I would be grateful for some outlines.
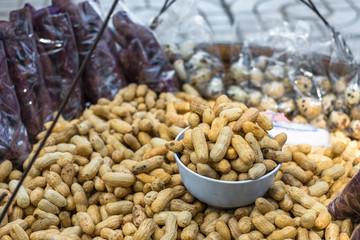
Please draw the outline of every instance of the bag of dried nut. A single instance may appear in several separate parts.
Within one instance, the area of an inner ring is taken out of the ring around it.
[[[268,62],[271,52],[267,52],[271,49],[264,47],[268,45],[266,41],[267,32],[261,31],[260,30],[255,34],[248,33],[247,29],[243,29],[244,26],[242,20],[238,18],[235,22],[233,30],[233,42],[231,47],[230,60],[231,63],[228,74],[229,84],[226,89],[226,93],[232,100],[245,103],[249,106],[258,107],[262,99],[262,94],[261,89],[264,78],[264,71]],[[244,38],[241,36],[247,36]]]
[[[179,89],[179,82],[174,69],[162,48],[155,33],[148,27],[142,24],[123,3],[118,3],[118,11],[112,17],[110,24],[110,28],[113,29],[113,36],[115,40],[121,47],[118,54],[124,71],[124,75],[129,83],[145,84],[150,88],[156,92],[177,92]]]
[[[184,83],[189,83],[193,86],[206,98],[215,99],[221,95],[224,91],[224,85],[223,81],[224,71],[218,48],[215,44],[214,36],[210,28],[203,17],[196,11],[196,0],[175,1],[160,18],[156,27],[155,31],[164,50],[174,67],[180,80]]]
[[[294,89],[294,83],[291,78],[295,74],[294,63],[299,60],[303,63],[309,63],[308,59],[300,59],[298,55],[306,46],[308,34],[308,25],[300,21],[292,25],[284,21],[267,31],[260,31],[254,34],[247,34],[247,29],[242,25],[242,21],[238,21],[235,25],[234,36],[235,41],[232,46],[232,50],[231,54],[232,64],[230,68],[230,77],[232,81],[232,85],[227,88],[227,93],[232,99],[247,103],[247,105],[255,107],[262,111],[270,110],[283,113],[290,118],[296,113],[296,92]],[[301,83],[300,84],[310,88],[312,84]],[[243,32],[244,38],[238,37],[239,32]],[[238,52],[240,42],[242,46],[240,53]],[[307,72],[311,72],[310,68]]]
[[[327,128],[327,118],[325,114],[323,114],[321,101],[323,96],[328,90],[329,80],[326,76],[322,68],[315,74],[313,65],[316,58],[314,53],[311,52],[311,43],[309,37],[308,37],[310,33],[309,26],[299,22],[292,33],[291,37],[294,41],[294,43],[288,50],[287,64],[291,70],[289,73],[289,78],[293,84],[293,87],[295,95],[297,109],[295,119],[300,120],[304,119],[314,126],[321,128]]]
[[[332,40],[333,52],[329,64],[329,74],[333,88],[333,92],[325,96],[323,100],[323,105],[327,107],[326,109],[328,116],[328,127],[333,130],[337,130],[344,131],[347,135],[360,140],[360,98],[359,75],[360,68],[353,54],[344,42],[340,42],[341,38],[338,34],[338,36],[332,36]]]
[[[345,101],[345,106],[350,110],[341,114],[343,118],[334,120],[337,127],[341,127],[346,128],[345,131],[347,135],[352,137],[356,139],[360,139],[360,87],[359,85],[360,69],[358,69],[355,76],[353,78],[347,85],[344,91],[341,95],[343,96]],[[330,123],[332,123],[334,112],[331,112],[329,119]],[[340,119],[343,122],[339,122]],[[339,129],[342,130],[344,129]]]

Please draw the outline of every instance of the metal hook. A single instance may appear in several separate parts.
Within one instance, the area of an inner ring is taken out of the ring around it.
[[[153,20],[150,25],[150,29],[153,30],[155,30],[159,23],[160,17],[172,4],[176,2],[176,0],[165,0],[165,1],[162,7],[157,15]]]
[[[331,31],[334,42],[336,46],[335,50],[338,56],[339,56],[344,59],[348,62],[350,63],[354,63],[355,61],[354,57],[351,50],[348,46],[345,40],[339,32],[335,30],[335,29],[325,18],[318,10],[312,1],[313,0],[299,0],[315,12],[315,13],[324,23],[329,29]]]

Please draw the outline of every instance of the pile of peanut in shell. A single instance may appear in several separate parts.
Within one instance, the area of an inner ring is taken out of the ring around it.
[[[252,239],[349,239],[353,230],[358,225],[349,219],[334,220],[325,207],[345,186],[360,167],[360,162],[357,143],[340,134],[335,135],[336,142],[330,148],[313,148],[308,145],[284,146],[284,151],[291,155],[291,161],[283,163],[269,191],[253,204],[235,209],[222,210],[207,206],[192,196],[183,186],[173,154],[165,147],[166,143],[173,140],[188,124],[191,102],[198,101],[214,106],[215,102],[205,102],[191,86],[185,85],[183,92],[157,94],[143,85],[130,84],[127,88],[120,91],[112,101],[100,99],[97,104],[85,110],[81,118],[70,121],[59,121],[36,161],[5,218],[0,224],[0,236],[3,240],[80,239],[124,239],[129,240],[164,239]],[[1,202],[0,210],[3,209],[22,174],[20,170],[14,170],[10,161],[5,161],[0,164],[0,194],[6,193],[7,197]],[[37,140],[41,140],[45,133],[40,133]],[[34,144],[34,152],[37,148],[38,144]],[[26,160],[24,167],[29,164]],[[314,166],[315,171],[310,170]]]
[[[287,139],[286,133],[281,133],[274,137],[274,139],[270,138],[266,131],[273,129],[273,124],[271,120],[261,113],[255,108],[247,108],[243,103],[233,102],[225,95],[221,95],[215,102],[212,107],[207,103],[200,101],[192,101],[190,105],[190,114],[188,120],[191,129],[187,129],[184,133],[184,137],[179,141],[170,141],[166,145],[170,151],[183,153],[180,159],[189,169],[207,177],[228,181],[257,179],[276,168],[278,163],[289,162],[292,158],[291,153],[280,151]],[[315,170],[315,165],[313,164],[310,170]]]

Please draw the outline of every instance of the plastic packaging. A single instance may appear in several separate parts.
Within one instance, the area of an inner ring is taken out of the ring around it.
[[[292,47],[290,62],[288,64],[292,70],[289,76],[293,84],[296,95],[296,101],[298,112],[302,117],[306,118],[309,123],[320,128],[327,128],[327,116],[323,114],[322,107],[322,102],[323,94],[327,92],[327,88],[326,84],[328,84],[329,80],[324,74],[324,69],[320,68],[317,69],[320,75],[316,74],[312,65],[314,58],[314,54],[310,50],[309,34],[310,34],[309,26],[308,26],[299,23],[294,33],[295,44]]]
[[[52,0],[52,8],[50,9],[57,9],[63,13],[67,13],[71,21],[68,21],[70,22],[73,29],[75,39],[78,49],[78,53],[85,52],[86,52],[86,45],[88,45],[84,42],[88,33],[86,31],[88,30],[84,24],[84,21],[85,17],[83,13],[80,8],[80,6],[75,4],[73,1],[69,0]],[[82,61],[84,56],[80,56],[80,62]]]
[[[31,150],[26,129],[22,122],[20,112],[20,108],[15,89],[9,75],[4,48],[2,41],[0,39],[0,161],[4,158],[11,160],[14,166],[21,167],[22,164],[28,156]]]
[[[45,83],[48,89],[53,102],[53,109],[57,110],[62,101],[64,100],[70,88],[79,68],[79,57],[77,48],[70,19],[67,13],[60,12],[60,8],[51,6],[51,7],[38,10],[32,13],[32,18],[34,29],[38,39],[37,43],[42,64],[47,67],[47,72],[44,76]],[[81,113],[83,105],[83,96],[81,87],[81,83],[78,83],[65,108],[63,115],[65,119],[71,119],[79,117]]]
[[[350,83],[357,73],[359,66],[356,61],[351,51],[347,46],[343,38],[339,35],[332,31],[336,31],[330,27],[329,30],[331,37],[333,49],[330,60],[329,65],[329,75],[333,85],[334,85],[334,89],[333,89],[335,93],[340,94],[344,93],[346,85]]]
[[[91,103],[96,103],[98,99],[103,97],[105,98],[112,99],[120,88],[124,87],[126,83],[124,75],[118,59],[115,43],[108,28],[106,29],[88,63],[83,77],[84,89],[86,97]],[[89,50],[97,34],[100,30],[102,23],[101,15],[98,3],[94,1],[85,1],[79,5],[84,16],[83,25],[86,29],[84,38],[81,44],[84,47],[80,53],[81,59],[85,56]]]
[[[346,105],[349,111],[344,111],[342,115],[343,117],[343,122],[339,122],[338,125],[342,123],[344,128],[346,127],[345,132],[350,136],[356,139],[360,139],[360,67],[355,74],[355,75],[347,85],[342,95]],[[341,99],[341,95],[337,97]]]
[[[117,39],[122,48],[119,53],[121,63],[123,67],[126,78],[129,82],[134,82],[140,84],[146,84],[150,88],[158,92],[175,92],[179,90],[179,83],[174,70],[170,64],[166,56],[154,34],[150,29],[140,24],[125,10],[121,10],[113,15],[112,22],[117,34],[116,40]]]
[[[221,60],[218,47],[215,42],[214,35],[205,20],[197,11],[196,4],[196,0],[185,0],[183,1],[178,1],[171,5],[160,17],[155,31],[164,50],[174,67],[180,80],[185,83],[189,83],[197,89],[204,97],[214,99],[224,93],[224,69]]]
[[[354,221],[360,221],[360,194],[359,190],[360,184],[360,172],[358,171],[353,177],[343,190],[340,195],[339,195],[328,205],[328,209],[331,214],[335,219],[339,219],[350,218]]]
[[[359,226],[355,229],[354,230],[351,236],[350,240],[356,240],[360,239],[360,226]]]
[[[23,26],[29,25],[29,29],[27,34],[28,38],[28,46],[27,51],[33,51],[35,55],[35,59],[34,60],[37,72],[33,74],[36,75],[38,80],[34,87],[34,88],[38,103],[38,107],[41,120],[41,125],[42,125],[51,119],[53,111],[52,107],[52,103],[50,95],[44,81],[43,71],[46,69],[46,65],[43,66],[40,59],[40,56],[37,50],[36,44],[36,40],[33,29],[32,25],[30,24],[32,21],[31,15],[29,9],[24,8],[19,10],[11,12],[10,15],[10,21],[14,22],[18,22],[18,27],[23,32]],[[22,35],[19,33],[15,33],[19,35],[17,36]]]
[[[333,33],[332,37],[333,45],[333,52],[329,64],[329,74],[334,91],[326,96],[329,115],[329,127],[333,130],[338,130],[345,131],[350,136],[357,139],[360,139],[360,78],[360,67],[350,50],[341,36]],[[331,27],[329,32],[332,32]]]
[[[270,110],[283,113],[289,118],[294,117],[299,111],[297,108],[296,99],[302,97],[310,97],[314,92],[312,86],[312,78],[311,67],[308,61],[311,55],[303,50],[307,48],[308,33],[309,29],[306,23],[299,21],[294,25],[284,22],[261,34],[250,35],[244,39],[240,49],[238,36],[241,26],[241,22],[237,22],[234,28],[234,44],[232,45],[231,60],[229,75],[231,83],[226,92],[234,99],[238,101],[245,102],[250,106],[258,107],[262,111]]]
[[[302,123],[309,123],[319,128],[332,129],[331,124],[331,119],[335,119],[337,115],[329,116],[333,110],[335,105],[341,106],[340,102],[332,93],[333,86],[327,74],[327,70],[323,61],[325,57],[316,54],[312,50],[314,43],[311,39],[311,33],[309,24],[303,21],[290,23],[285,22],[276,25],[271,29],[262,33],[244,35],[241,51],[239,51],[239,43],[238,33],[241,32],[241,22],[236,22],[234,34],[235,42],[232,47],[232,63],[229,76],[232,81],[232,85],[227,88],[227,93],[234,99],[240,101],[247,102],[247,105],[257,107],[263,111],[269,110],[284,113],[287,117],[295,122]],[[336,100],[340,103],[335,104]]]
[[[9,72],[15,87],[20,105],[22,119],[26,127],[30,140],[34,140],[35,137],[42,129],[43,124],[51,118],[52,112],[51,100],[48,92],[46,88],[41,74],[42,69],[37,50],[36,43],[33,32],[33,27],[31,23],[31,17],[30,10],[26,8],[21,9],[10,12],[10,19],[9,23],[1,23],[1,32],[8,61]]]

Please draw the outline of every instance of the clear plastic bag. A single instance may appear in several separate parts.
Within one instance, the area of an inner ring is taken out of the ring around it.
[[[331,43],[331,39],[330,35],[324,35],[325,40],[310,41],[309,45],[310,49],[311,47],[312,59],[310,59],[312,68],[313,78],[314,82],[317,87],[320,94],[321,94],[322,98],[328,94],[330,94],[334,91],[332,82],[329,77],[328,70],[324,61],[327,58],[332,54],[330,49]],[[310,36],[309,39],[310,40]]]
[[[29,9],[25,8],[10,12],[10,19],[9,23],[3,22],[0,27],[5,50],[7,57],[10,76],[13,81],[15,87],[21,110],[21,116],[27,130],[30,141],[34,140],[36,135],[43,129],[43,124],[51,118],[52,112],[51,100],[48,92],[44,84],[44,81],[41,73],[42,69],[37,50],[36,43],[33,32],[33,27],[31,23],[31,14]]]
[[[33,12],[32,17],[35,32],[38,40],[37,43],[42,63],[43,66],[46,66],[46,73],[44,77],[45,83],[49,91],[53,104],[53,109],[57,110],[67,94],[77,73],[79,66],[79,56],[70,19],[68,14],[61,11],[60,7],[52,6],[50,7],[41,9]],[[83,95],[81,85],[81,83],[78,83],[75,88],[63,113],[64,119],[72,119],[80,116],[83,108]]]
[[[334,91],[326,96],[328,106],[327,111],[329,115],[329,128],[333,130],[339,130],[343,131],[353,138],[360,139],[360,71],[360,67],[355,58],[346,44],[342,37],[333,32],[330,27],[330,31],[332,34],[332,40],[333,52],[330,59],[329,66],[329,74]]]
[[[310,29],[308,25],[301,22],[298,23],[292,36],[295,41],[291,46],[289,61],[287,63],[291,70],[289,76],[293,84],[294,90],[296,94],[296,100],[298,112],[300,114],[308,120],[311,124],[321,128],[326,128],[326,117],[322,112],[322,104],[323,90],[319,87],[324,85],[329,78],[319,76],[314,73],[312,63],[313,63],[314,55],[311,51],[310,43],[309,41]],[[324,72],[324,69],[320,68],[319,72]]]
[[[360,68],[356,70],[356,72],[353,78],[349,82],[346,87],[343,93],[338,95],[337,99],[344,99],[345,105],[343,108],[347,107],[348,112],[344,109],[341,113],[342,118],[342,122],[340,120],[336,121],[337,125],[335,126],[338,128],[343,128],[347,134],[349,136],[356,139],[360,139]],[[330,115],[330,116],[334,114],[334,110]]]
[[[175,1],[160,17],[155,31],[164,50],[174,67],[180,80],[186,83],[189,83],[197,89],[204,97],[214,99],[224,93],[224,70],[219,52],[215,42],[214,36],[210,28],[202,16],[196,11],[196,0]]]
[[[231,81],[231,85],[227,89],[227,93],[235,100],[247,103],[247,105],[257,107],[262,111],[267,110],[284,113],[288,118],[292,118],[299,112],[297,99],[303,97],[315,97],[316,102],[319,102],[315,87],[310,87],[313,85],[311,65],[309,63],[311,56],[310,52],[305,52],[308,36],[309,29],[307,24],[301,21],[297,22],[292,25],[286,22],[276,25],[270,30],[255,34],[244,35],[246,39],[239,39],[239,34],[241,37],[241,22],[238,21],[234,27],[234,43],[232,44],[231,63],[229,74]],[[241,50],[238,43],[242,41]],[[312,102],[313,99],[306,100]]]
[[[146,84],[150,88],[157,92],[175,92],[179,90],[179,83],[174,70],[169,61],[166,55],[162,49],[154,33],[147,27],[141,24],[123,4],[119,4],[121,9],[112,16],[112,25],[115,31],[115,37],[114,37],[121,47],[119,54],[121,63],[127,80],[130,82],[134,82],[140,84]]]
[[[4,48],[2,41],[0,39],[0,110],[0,160],[5,157],[7,159],[11,160],[15,167],[20,167],[29,155],[31,148],[29,143],[26,129],[21,120],[20,108],[15,89],[9,75]]]
[[[234,42],[232,48],[232,63],[229,76],[232,81],[232,85],[227,88],[228,94],[234,96],[233,99],[239,100],[247,103],[247,105],[257,107],[263,111],[269,110],[283,113],[290,119],[296,122],[303,123],[309,123],[320,128],[328,128],[329,112],[335,103],[336,99],[331,95],[332,88],[332,84],[327,75],[327,71],[324,62],[324,56],[316,53],[314,48],[318,43],[311,38],[313,33],[308,22],[302,21],[285,22],[279,21],[273,24],[275,26],[266,31],[260,31],[256,33],[245,34],[242,30],[248,31],[241,21],[237,21],[234,27]],[[242,42],[242,47],[240,52],[238,49],[239,42]],[[326,49],[323,46],[323,53]]]
[[[345,90],[346,86],[351,82],[357,73],[359,66],[356,61],[352,54],[345,44],[345,45],[338,41],[343,41],[343,38],[338,39],[339,35],[332,35],[332,43],[333,49],[330,60],[329,65],[329,75],[333,85],[334,85],[334,93],[341,95]],[[328,30],[331,31],[331,28]]]
[[[105,98],[112,99],[121,87],[127,86],[124,75],[118,59],[115,43],[112,37],[109,29],[106,29],[87,65],[83,78],[84,89],[86,98],[92,103],[96,103],[98,99],[103,97]],[[100,30],[102,23],[100,8],[98,3],[94,1],[86,1],[79,4],[81,10],[83,14],[83,25],[86,30],[84,38],[81,44],[83,49],[80,53],[82,58],[87,54],[97,34]]]

